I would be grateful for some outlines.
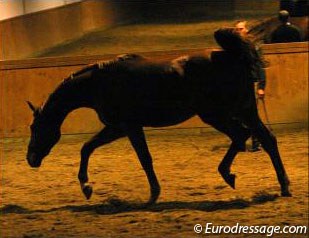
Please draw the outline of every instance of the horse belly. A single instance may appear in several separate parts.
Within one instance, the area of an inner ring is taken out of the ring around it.
[[[113,81],[105,82],[103,90],[99,92],[100,97],[98,101],[100,118],[105,118],[102,121],[110,123],[132,123],[152,127],[161,127],[175,125],[188,119],[194,115],[193,111],[190,108],[190,102],[187,90],[182,79],[173,75],[158,75],[154,74],[141,77],[131,77],[116,81],[119,83],[113,83]]]
[[[177,107],[173,106],[175,107],[163,107],[157,108],[155,107],[145,108],[139,112],[135,114],[135,119],[140,122],[143,126],[154,127],[162,127],[175,125],[185,121],[194,116],[194,112],[193,112],[187,108],[183,107]]]

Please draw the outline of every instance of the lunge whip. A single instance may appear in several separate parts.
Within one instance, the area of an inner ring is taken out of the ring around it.
[[[270,123],[266,107],[265,99],[263,98],[258,98],[257,101],[257,105],[258,107],[258,103],[260,99],[262,101],[263,109],[266,121],[266,122],[268,125],[269,130],[272,131],[273,131],[271,126]]]

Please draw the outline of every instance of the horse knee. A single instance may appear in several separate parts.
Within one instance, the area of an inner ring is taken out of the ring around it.
[[[235,151],[236,150],[240,152],[245,152],[246,150],[246,140],[241,140],[243,141],[239,141],[235,143],[234,144]]]
[[[247,139],[251,136],[249,134],[248,136],[244,136],[235,138],[232,138],[232,143],[229,150],[237,152],[242,152],[246,151],[246,143]]]
[[[241,125],[236,125],[238,126],[237,130],[235,130],[230,138],[232,139],[232,143],[231,148],[237,151],[243,152],[246,151],[246,142],[248,139],[252,134],[250,130]]]

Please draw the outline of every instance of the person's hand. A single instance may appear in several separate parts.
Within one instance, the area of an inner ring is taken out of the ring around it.
[[[263,89],[258,89],[257,91],[257,95],[259,99],[263,99],[265,97],[265,93]]]

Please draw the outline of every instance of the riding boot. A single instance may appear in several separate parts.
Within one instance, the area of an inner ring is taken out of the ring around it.
[[[261,150],[261,145],[258,139],[254,136],[251,137],[252,141],[252,145],[251,149],[248,150],[251,152],[256,152]]]

